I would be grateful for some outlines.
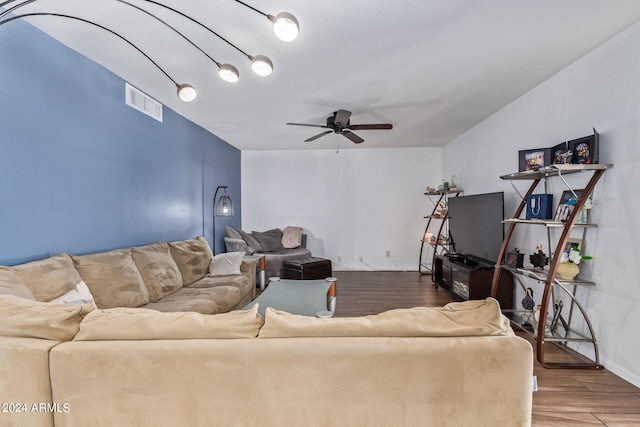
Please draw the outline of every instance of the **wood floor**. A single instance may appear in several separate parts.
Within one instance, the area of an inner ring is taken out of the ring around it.
[[[640,389],[607,371],[544,369],[535,361],[534,373],[537,377],[539,391],[533,393],[532,426],[640,426]],[[334,276],[338,278],[338,299],[336,316],[358,316],[374,314],[390,309],[420,306],[441,306],[449,302],[459,300],[456,295],[441,287],[436,290],[429,275],[423,276],[416,272],[333,271]],[[565,354],[563,350],[557,349],[557,354]],[[546,350],[553,351],[553,346],[549,345]]]

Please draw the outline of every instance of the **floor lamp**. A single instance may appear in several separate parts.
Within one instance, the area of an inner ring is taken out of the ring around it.
[[[226,193],[227,186],[218,186],[214,194],[213,205],[213,239],[212,243],[213,247],[213,254],[216,255],[216,229],[215,224],[216,216],[234,216],[234,211],[232,201],[230,197]],[[217,196],[220,189],[224,189],[224,193],[218,200]]]

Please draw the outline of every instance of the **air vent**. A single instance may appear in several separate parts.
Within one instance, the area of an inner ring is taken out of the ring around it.
[[[125,83],[126,97],[126,104],[139,111],[161,122],[163,121],[162,114],[162,109],[163,105],[127,83]]]

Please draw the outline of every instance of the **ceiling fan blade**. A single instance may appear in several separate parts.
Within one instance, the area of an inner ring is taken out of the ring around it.
[[[309,124],[301,123],[286,123],[286,125],[290,125],[303,126],[315,127],[328,128],[328,126],[324,125]]]
[[[305,140],[304,142],[310,142],[315,140],[319,138],[332,132],[334,131],[330,130],[329,130],[316,135],[312,137]]]
[[[349,129],[356,130],[385,130],[392,129],[394,125],[390,124],[354,124],[356,125],[352,125],[348,126]]]
[[[364,139],[361,138],[357,135],[352,132],[348,131],[343,131],[341,134],[352,141],[353,142],[357,144],[364,142]]]
[[[334,122],[337,124],[345,125],[347,124],[352,113],[350,111],[344,110],[341,109],[336,112],[336,114]]]

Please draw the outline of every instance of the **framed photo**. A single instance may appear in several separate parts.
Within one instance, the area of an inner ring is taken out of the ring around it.
[[[556,221],[566,221],[569,217],[573,209],[574,205],[569,204],[569,202],[574,196],[574,191],[576,196],[580,197],[580,196],[584,189],[579,190],[573,190],[575,191],[567,190],[563,191],[562,195],[555,214],[554,219]]]
[[[573,150],[568,149],[568,142],[565,141],[551,148],[552,164],[571,164],[573,161]]]
[[[577,249],[582,252],[582,240],[580,239],[569,238],[567,241],[563,250],[563,252],[568,252],[573,248]]]
[[[524,171],[537,170],[545,167],[553,163],[551,156],[551,148],[538,148],[540,149],[524,150],[519,150],[519,171]]]
[[[573,140],[568,142],[568,149],[572,151],[572,163],[577,164],[597,164],[599,161],[599,134],[594,128],[594,134]]]

